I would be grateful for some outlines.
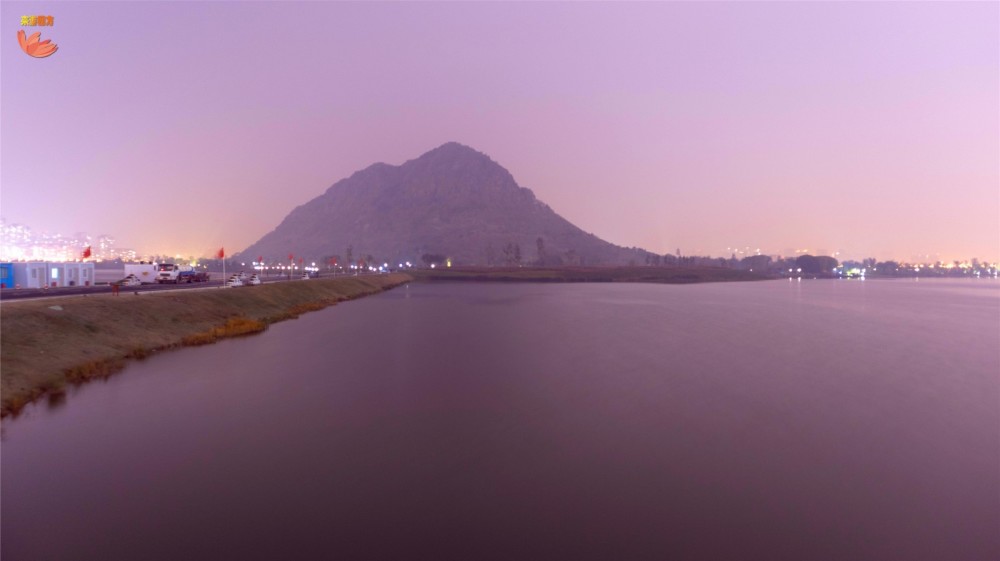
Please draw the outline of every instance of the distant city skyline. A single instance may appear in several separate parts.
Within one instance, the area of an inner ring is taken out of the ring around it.
[[[620,3],[497,4],[493,3],[3,3],[0,7],[0,85],[0,201],[4,218],[42,231],[106,231],[143,254],[208,256],[220,248],[238,252],[269,232],[292,210],[324,192],[333,183],[378,161],[397,165],[447,141],[458,141],[486,153],[567,220],[611,243],[657,252],[728,257],[723,248],[761,248],[771,255],[805,249],[853,259],[1000,260],[1000,40],[998,3]],[[47,58],[33,58],[13,45],[24,15],[53,16],[43,35],[60,46]]]
[[[116,237],[106,234],[91,236],[86,232],[76,232],[70,235],[59,232],[37,231],[27,225],[19,223],[9,223],[0,217],[0,261],[75,261],[84,259],[85,252],[89,249],[90,253],[89,258],[95,260],[112,260],[116,259],[135,260],[138,256],[136,250],[119,246]]]
[[[132,261],[157,257],[167,257],[184,260],[189,259],[196,261],[215,258],[217,250],[204,254],[159,253],[119,246],[117,237],[107,234],[91,236],[85,232],[77,232],[71,235],[56,232],[36,231],[28,225],[8,222],[0,217],[0,261],[40,260],[45,261],[72,261],[81,260],[83,250],[89,247],[93,251],[90,260],[103,261],[115,260]],[[842,262],[861,261],[872,257],[845,255],[841,252],[807,248],[797,249],[787,248],[780,251],[745,246],[741,248],[729,247],[722,251],[705,253],[685,252],[679,247],[673,252],[666,252],[660,255],[677,255],[704,257],[741,258],[756,255],[785,258],[795,258],[802,255],[831,256]],[[984,264],[996,266],[1000,261],[970,256],[958,259],[945,259],[938,255],[925,254],[896,259],[901,262],[918,264],[951,263],[955,262],[969,264],[980,261]],[[232,251],[227,250],[227,254],[232,255]]]

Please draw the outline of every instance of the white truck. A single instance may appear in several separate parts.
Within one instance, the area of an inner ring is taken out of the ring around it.
[[[158,273],[155,281],[162,284],[167,283],[175,284],[208,281],[209,277],[207,273],[197,271],[192,267],[168,263],[158,265]]]
[[[149,284],[157,282],[158,273],[159,273],[157,265],[151,262],[142,262],[138,263],[126,263],[124,266],[124,277],[133,276],[138,279],[141,284]]]

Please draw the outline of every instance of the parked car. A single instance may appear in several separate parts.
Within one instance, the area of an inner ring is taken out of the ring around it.
[[[225,286],[228,287],[239,287],[244,286],[242,279],[237,275],[233,275],[226,281]]]
[[[258,274],[252,274],[245,282],[246,285],[251,286],[263,284]]]
[[[140,286],[142,283],[140,279],[134,274],[130,274],[117,283],[121,286],[131,287],[134,286]]]

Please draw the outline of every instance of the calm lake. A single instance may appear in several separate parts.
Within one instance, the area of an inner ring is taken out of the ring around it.
[[[787,281],[681,285],[611,284],[413,284],[274,325],[263,335],[155,355],[108,380],[80,387],[61,404],[42,403],[3,423],[1,552],[3,560],[494,559],[1000,560],[1000,284],[995,280]]]

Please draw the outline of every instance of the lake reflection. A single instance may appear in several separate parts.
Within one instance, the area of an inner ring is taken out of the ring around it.
[[[2,559],[722,559],[883,560],[1000,559],[1000,285],[995,281],[771,281],[681,286],[631,284],[414,284],[274,325],[264,335],[157,355],[108,380],[73,391],[65,403],[33,405],[17,420],[5,420],[2,450]]]

